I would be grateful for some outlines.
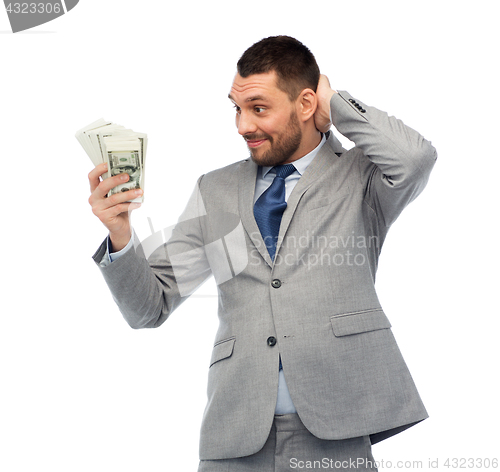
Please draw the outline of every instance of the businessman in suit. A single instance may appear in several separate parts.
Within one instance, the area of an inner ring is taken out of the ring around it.
[[[108,191],[120,182],[120,175],[100,181],[106,165],[97,166],[89,175],[93,211],[110,231],[94,257],[123,316],[133,328],[157,327],[212,274],[218,284],[219,324],[209,368],[208,401],[203,418],[200,441],[200,472],[280,471],[316,467],[341,470],[376,470],[370,445],[398,433],[428,417],[392,333],[390,323],[379,302],[374,285],[379,255],[386,233],[403,209],[424,189],[437,155],[430,142],[400,121],[344,92],[333,90],[308,49],[294,38],[281,36],[262,39],[241,56],[228,98],[234,103],[238,131],[248,146],[251,157],[200,176],[186,209],[167,241],[146,259],[130,225],[129,212],[139,205],[125,202],[136,196],[137,190],[104,198]],[[329,130],[332,124],[356,145],[347,152]]]

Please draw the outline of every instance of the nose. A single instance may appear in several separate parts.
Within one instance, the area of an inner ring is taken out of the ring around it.
[[[256,133],[257,127],[251,116],[243,111],[241,111],[236,117],[236,125],[238,129],[238,133],[243,136],[247,134]]]

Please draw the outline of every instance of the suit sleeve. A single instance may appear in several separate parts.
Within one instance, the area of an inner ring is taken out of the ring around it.
[[[107,239],[103,242],[93,257],[101,272],[121,313],[132,328],[152,328],[160,326],[176,308],[188,298],[211,274],[204,248],[203,227],[203,218],[204,210],[199,188],[201,176],[186,208],[175,226],[156,233],[141,242],[134,233],[134,246],[119,258],[108,265],[100,265],[101,260],[107,249]]]
[[[360,156],[360,170],[362,181],[366,183],[365,192],[365,201],[378,215],[381,221],[388,227],[394,222],[406,205],[416,198],[424,188],[437,157],[436,149],[418,133],[399,120],[373,107],[368,106],[344,91],[340,91],[332,96],[331,103],[332,122],[339,132],[355,143],[355,148]]]

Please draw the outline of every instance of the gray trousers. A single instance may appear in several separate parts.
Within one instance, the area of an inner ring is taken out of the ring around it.
[[[297,414],[276,415],[270,434],[263,448],[258,452],[250,456],[231,459],[211,460],[204,460],[200,461],[198,472],[282,472],[316,470],[371,472],[377,471],[371,451],[371,444],[368,436],[342,440],[322,440],[312,435],[304,426]]]

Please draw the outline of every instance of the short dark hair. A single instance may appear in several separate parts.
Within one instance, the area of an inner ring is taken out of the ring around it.
[[[309,49],[299,41],[289,36],[275,36],[265,38],[254,44],[244,52],[237,64],[237,70],[240,76],[244,78],[254,74],[267,73],[275,70],[277,77],[277,87],[288,94],[290,100],[294,101],[304,88],[309,88],[316,92],[320,74],[319,68],[313,55]]]

